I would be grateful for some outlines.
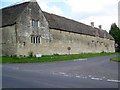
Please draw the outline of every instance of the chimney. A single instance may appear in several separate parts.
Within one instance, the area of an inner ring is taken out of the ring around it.
[[[91,22],[91,27],[95,28],[94,27],[94,22]]]
[[[97,26],[100,28],[98,29],[102,29],[102,25]]]

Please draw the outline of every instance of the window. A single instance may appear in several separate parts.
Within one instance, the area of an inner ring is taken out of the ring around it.
[[[41,36],[38,35],[34,36],[36,35],[32,35],[31,38],[31,43],[41,43]]]
[[[40,22],[37,20],[32,20],[32,27],[40,27]]]
[[[35,20],[32,20],[32,27],[35,27]]]

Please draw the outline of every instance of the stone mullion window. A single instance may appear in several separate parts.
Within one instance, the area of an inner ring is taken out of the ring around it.
[[[35,44],[40,43],[41,43],[41,37],[39,36],[31,36],[31,43],[37,43]]]
[[[34,36],[31,36],[31,43],[34,43]]]
[[[32,27],[35,28],[40,27],[40,23],[39,20],[36,20],[32,19]]]
[[[32,20],[32,27],[35,27],[35,20]]]

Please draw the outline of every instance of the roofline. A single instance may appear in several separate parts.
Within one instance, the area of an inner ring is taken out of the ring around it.
[[[30,1],[25,1],[27,2],[23,2],[16,4],[12,4],[8,6],[1,8],[0,9],[0,10],[9,8],[19,5],[26,3],[30,3]]]
[[[1,28],[9,26],[12,26],[16,24],[16,21],[15,23],[7,25],[1,26],[0,27]]]
[[[80,24],[93,28],[93,27],[90,25],[85,24],[73,19],[72,19],[62,16],[56,14],[50,13],[47,12],[42,10],[43,14],[45,12],[46,13],[57,16],[63,18],[67,19]],[[94,27],[94,29],[104,30],[104,29],[100,29],[96,27]],[[106,31],[107,30],[105,30],[105,31]]]

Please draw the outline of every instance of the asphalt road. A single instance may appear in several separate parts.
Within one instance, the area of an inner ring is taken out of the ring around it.
[[[69,61],[53,62],[47,63],[43,63],[25,64],[4,64],[2,67],[2,87],[5,88],[118,88],[118,83],[120,82],[118,79],[118,63],[108,60],[113,56],[105,56],[103,57],[94,58],[86,59],[81,59]]]

